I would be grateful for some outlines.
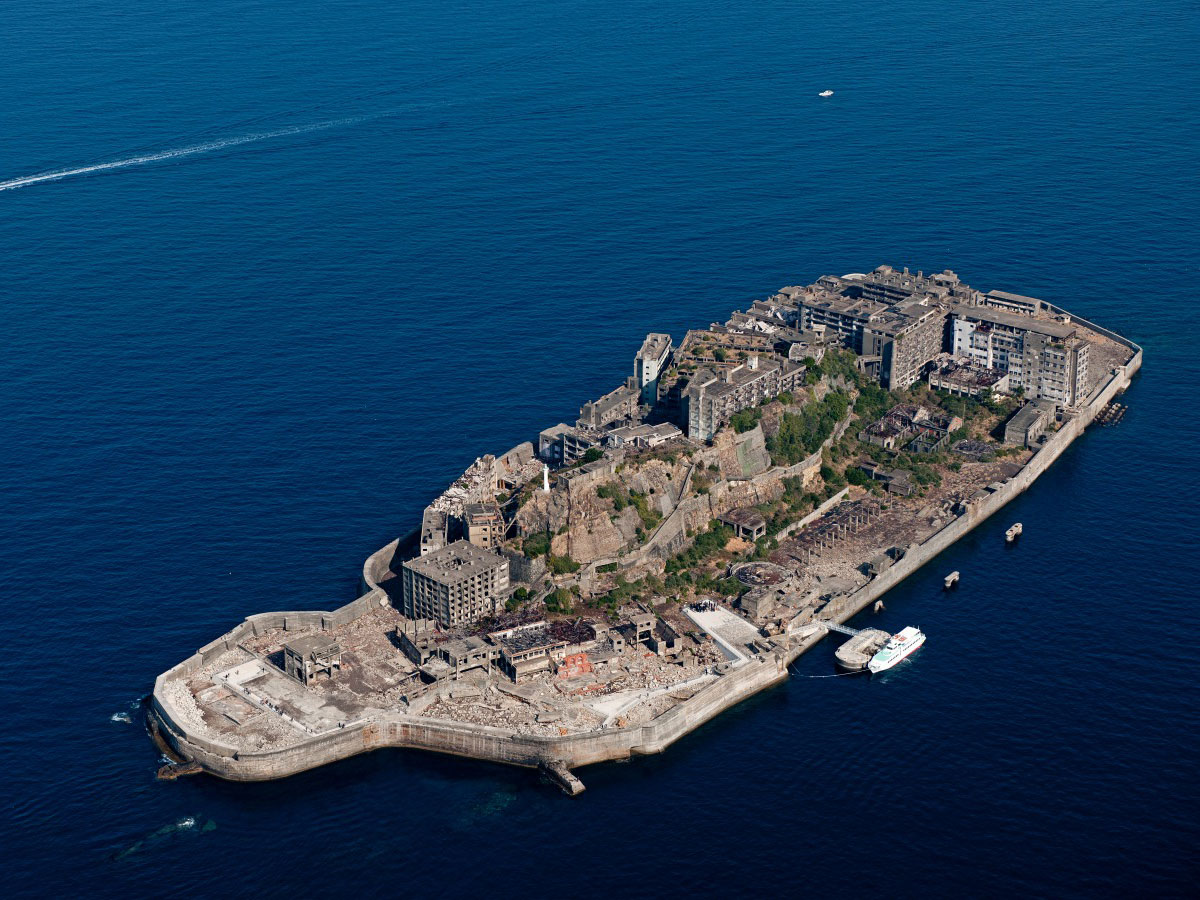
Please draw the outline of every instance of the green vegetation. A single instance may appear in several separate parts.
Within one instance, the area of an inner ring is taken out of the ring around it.
[[[614,510],[619,512],[627,506],[631,505],[635,507],[642,521],[644,530],[650,531],[661,521],[661,515],[650,507],[647,496],[634,491],[628,491],[619,483],[611,482],[600,486],[596,491],[598,497],[609,499],[613,502]]]
[[[768,535],[758,539],[755,543],[755,549],[752,554],[752,559],[759,560],[765,559],[779,547],[778,542],[773,538]]]
[[[614,587],[607,593],[591,600],[588,605],[598,608],[606,609],[610,618],[615,619],[617,609],[621,605],[631,600],[641,599],[664,593],[671,587],[656,577],[650,576],[635,582],[629,582],[621,576],[617,576]]]
[[[856,354],[849,350],[827,349],[818,367],[821,374],[829,378],[840,376],[849,381],[857,383],[859,379],[859,374],[856,367]]]
[[[573,605],[573,598],[571,593],[563,588],[558,588],[546,596],[545,601],[547,611],[554,613],[566,613],[572,611]]]
[[[618,564],[614,562],[597,566],[596,571],[603,574],[611,573],[616,571],[618,567]]]
[[[696,537],[691,547],[668,560],[666,564],[666,572],[672,574],[695,566],[704,560],[723,550],[725,546],[734,535],[733,529],[712,519],[708,531],[700,534]]]
[[[714,359],[720,362],[724,362],[727,358],[727,353],[724,348],[719,347],[714,349],[713,353]]]
[[[600,460],[603,456],[603,452],[600,448],[594,447],[590,447],[584,454],[582,459],[585,464]]]
[[[820,469],[821,476],[826,485],[839,490],[847,485],[847,479],[830,466],[823,464]]]
[[[527,600],[529,596],[528,590],[523,587],[518,587],[508,599],[505,605],[508,612],[515,612],[520,608],[521,604]]]
[[[547,553],[547,562],[549,570],[555,575],[560,575],[573,573],[579,570],[580,564],[572,559],[568,556],[557,556]]]
[[[837,424],[845,417],[849,409],[849,395],[839,391],[830,391],[822,401],[807,405],[799,413],[785,412],[781,418],[778,432],[765,443],[774,465],[791,465],[799,462],[814,453],[832,433]]]
[[[736,433],[743,433],[753,429],[760,421],[762,417],[762,411],[761,407],[754,407],[741,410],[733,415],[729,421]]]
[[[525,538],[522,545],[522,551],[526,557],[533,559],[545,554],[549,554],[550,542],[550,536],[542,531],[531,535]]]
[[[873,381],[865,381],[859,385],[859,396],[855,403],[855,411],[865,425],[882,417],[885,413],[899,402],[897,397]]]
[[[873,480],[868,475],[857,466],[851,466],[846,469],[844,475],[845,479],[849,484],[867,488]]]
[[[598,497],[609,499],[613,502],[615,511],[619,512],[625,508],[628,504],[628,496],[622,486],[616,483],[606,483],[596,489],[596,493]]]
[[[629,496],[630,502],[635,506],[644,526],[645,530],[649,531],[656,527],[661,520],[661,515],[657,512],[651,509],[646,496],[634,491],[630,491]]]

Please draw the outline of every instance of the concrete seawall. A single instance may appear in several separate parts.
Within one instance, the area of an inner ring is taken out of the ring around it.
[[[1034,483],[1085,430],[1099,412],[1118,394],[1127,388],[1133,375],[1140,369],[1143,355],[1140,347],[1123,339],[1118,340],[1136,352],[1130,362],[1113,373],[1095,389],[1086,404],[1039,448],[1031,460],[1015,475],[989,496],[968,505],[967,511],[920,544],[910,548],[901,560],[858,590],[844,598],[832,618],[838,622],[844,622],[868,606],[901,581],[920,568],[1003,507]]]
[[[646,724],[559,737],[524,736],[499,728],[392,713],[308,739],[293,747],[265,752],[243,752],[196,733],[172,709],[163,686],[170,680],[185,677],[247,637],[271,629],[331,629],[352,621],[388,599],[377,583],[401,542],[397,541],[371,555],[364,567],[363,580],[368,592],[335,612],[309,611],[276,612],[254,615],[155,679],[150,714],[152,725],[177,754],[219,777],[242,781],[280,778],[381,747],[408,747],[529,767],[552,764],[571,767],[659,752],[725,710],[787,678],[787,664],[822,639],[819,634],[736,668]],[[989,496],[969,504],[965,512],[919,545],[911,547],[900,561],[857,591],[838,601],[832,617],[841,622],[849,619],[1026,490],[1088,426],[1102,408],[1127,386],[1142,364],[1142,349],[1120,337],[1112,336],[1135,351],[1132,359],[1098,386],[1084,406],[1044,443],[1025,467]]]
[[[197,735],[177,718],[162,699],[162,680],[182,675],[202,664],[199,654],[161,676],[155,685],[151,713],[158,734],[180,756],[200,764],[207,772],[229,780],[251,781],[281,778],[381,747],[407,747],[528,767],[557,763],[570,767],[658,752],[728,708],[786,678],[786,657],[783,653],[761,657],[725,675],[645,725],[558,737],[522,735],[498,728],[394,713],[307,740],[293,747],[265,752],[242,752]]]

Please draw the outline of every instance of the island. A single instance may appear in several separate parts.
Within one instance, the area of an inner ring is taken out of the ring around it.
[[[974,290],[950,270],[931,275],[885,266],[784,289],[705,329],[646,335],[623,384],[583,406],[575,424],[560,423],[500,455],[480,456],[424,510],[420,524],[365,560],[362,596],[337,610],[257,613],[156,678],[148,710],[151,733],[171,758],[161,777],[198,772],[244,781],[284,777],[379,747],[416,748],[540,769],[571,794],[583,790],[576,767],[660,751],[731,706],[786,679],[790,663],[1029,487],[1093,421],[1118,422],[1116,398],[1141,366],[1143,350],[1129,340],[1043,300],[999,290]],[[872,637],[864,633],[848,642],[845,663],[863,662]]]

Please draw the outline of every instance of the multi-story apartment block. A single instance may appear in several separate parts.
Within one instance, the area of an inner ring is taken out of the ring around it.
[[[1085,398],[1087,383],[1089,347],[1087,342],[1076,337],[1077,329],[1073,324],[1000,311],[990,306],[955,307],[952,314],[951,349],[956,356],[965,356],[983,366],[1008,374],[1012,391],[1022,387],[1027,398],[1052,400],[1062,406],[1074,406]]]
[[[538,454],[544,461],[558,465],[568,465],[582,458],[590,448],[599,446],[600,436],[578,429],[562,422],[553,427],[543,430],[539,435]]]
[[[648,334],[635,358],[634,377],[643,403],[652,405],[657,402],[659,377],[666,368],[672,353],[671,335],[659,333]]]
[[[597,400],[585,404],[581,409],[579,418],[576,423],[578,428],[600,430],[612,424],[634,418],[637,412],[641,395],[633,378],[629,378],[622,386],[606,394]]]
[[[872,318],[863,328],[862,355],[880,357],[880,382],[885,388],[898,390],[907,388],[922,377],[927,368],[942,351],[944,340],[946,309],[939,305],[925,305],[916,301],[909,301],[890,308]]]
[[[699,441],[711,440],[720,427],[740,410],[752,407],[785,391],[795,390],[803,377],[804,367],[791,362],[774,360],[763,361],[757,356],[751,356],[744,365],[716,371],[707,368],[699,370],[689,383],[683,394],[685,418],[688,438]]]
[[[402,567],[403,611],[407,617],[433,619],[447,627],[459,626],[499,612],[509,594],[509,563],[507,559],[489,550],[477,547],[464,540],[459,540],[431,553],[405,562]]]
[[[465,504],[463,520],[466,538],[472,545],[486,549],[492,549],[503,543],[506,530],[503,516],[496,501]]]

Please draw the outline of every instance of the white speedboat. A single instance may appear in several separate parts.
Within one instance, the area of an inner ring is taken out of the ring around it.
[[[870,660],[867,667],[871,673],[877,673],[890,669],[921,647],[925,641],[925,635],[917,628],[909,626],[889,638],[882,649],[877,652]]]
[[[834,95],[834,91],[830,90],[826,90],[819,93],[819,97],[829,97]]]

